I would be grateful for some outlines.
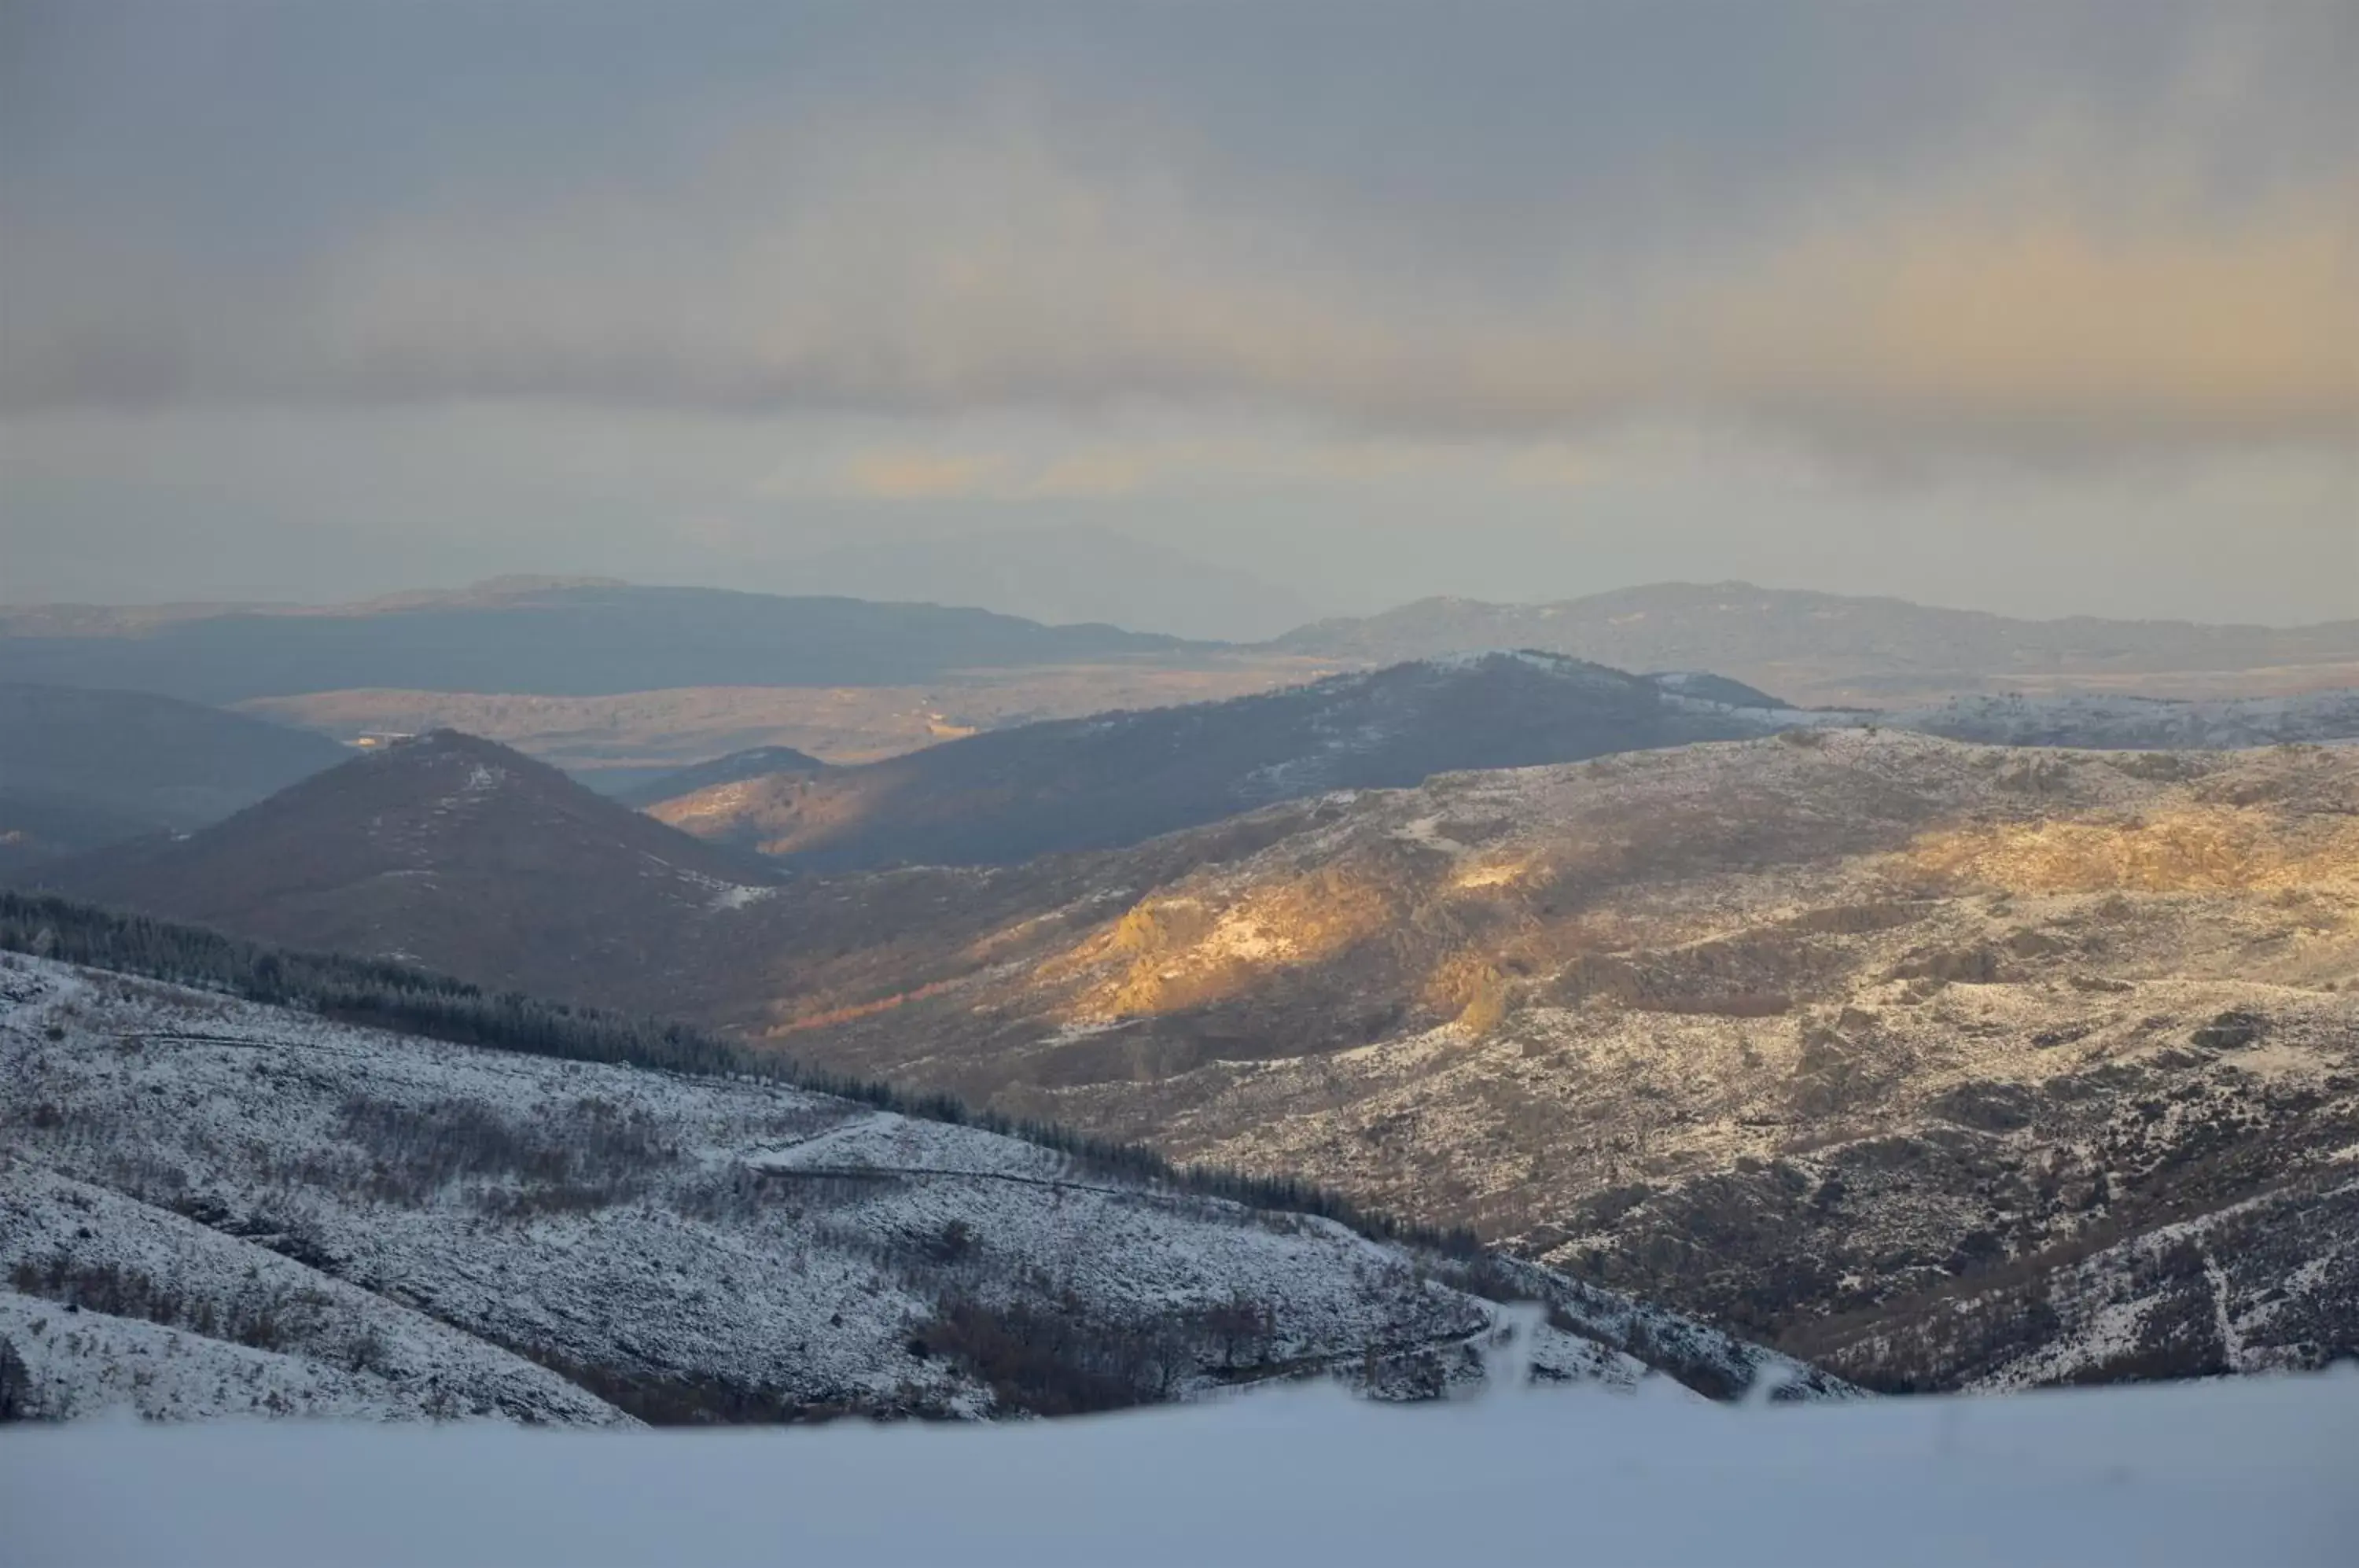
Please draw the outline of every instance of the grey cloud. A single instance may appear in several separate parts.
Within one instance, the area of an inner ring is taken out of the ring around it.
[[[2359,164],[2335,76],[2359,35],[2349,8],[2136,5],[2001,8],[1729,5],[1228,10],[1204,7],[976,9],[694,7],[361,7],[356,13],[177,6],[147,28],[81,29],[60,10],[31,30],[62,81],[10,113],[0,195],[18,221],[0,319],[0,408],[227,403],[369,404],[507,398],[686,408],[930,411],[1146,403],[1273,405],[1340,420],[1439,430],[1562,429],[1649,414],[1733,418],[1862,446],[2093,449],[2124,442],[2336,439],[2359,414],[2359,372],[2335,345],[2359,328]]]

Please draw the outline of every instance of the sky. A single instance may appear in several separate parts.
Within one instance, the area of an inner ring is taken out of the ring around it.
[[[2359,5],[2345,0],[1480,4],[796,5],[788,2],[0,0],[0,600],[329,599],[529,571],[798,591],[835,554],[1023,530],[1103,528],[1262,579],[1316,614],[1362,613],[1432,593],[1537,601],[1662,579],[1756,581],[2006,610],[2290,622],[2359,615]]]

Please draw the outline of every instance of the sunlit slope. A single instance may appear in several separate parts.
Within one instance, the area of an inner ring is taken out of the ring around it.
[[[903,925],[890,995],[864,991],[860,953],[814,957],[766,1025],[784,1048],[1148,1140],[1175,1154],[1316,1177],[1424,1218],[1469,1221],[1539,1256],[1772,1333],[1800,1333],[1830,1313],[1875,1312],[2060,1247],[2080,1250],[2268,1192],[2302,1203],[2336,1186],[2359,1134],[2359,753],[2328,746],[2221,754],[2091,754],[1981,748],[1912,735],[1844,731],[1618,757],[1574,766],[1463,776],[1295,808],[1265,847],[1160,878],[1147,863],[1100,867],[1098,895],[982,932],[954,918],[934,947]],[[2315,1361],[2352,1323],[2348,1258],[2310,1270],[2330,1326],[2294,1312],[2158,1358],[2179,1367]],[[1916,1351],[1866,1346],[1858,1372],[1938,1382],[2003,1374],[2008,1356],[1973,1349],[1920,1367]],[[832,885],[839,908],[916,898],[907,880]],[[2224,1310],[2255,1305],[2272,1281],[2236,1275]]]

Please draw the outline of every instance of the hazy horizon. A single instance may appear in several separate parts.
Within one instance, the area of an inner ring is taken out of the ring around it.
[[[920,596],[895,601],[882,594],[848,593],[829,586],[799,587],[790,580],[778,586],[756,586],[725,581],[628,577],[587,571],[543,570],[500,572],[464,581],[408,582],[347,593],[196,596],[164,594],[92,599],[0,596],[0,609],[14,610],[68,605],[130,609],[153,609],[186,606],[327,609],[418,596],[459,594],[480,589],[538,583],[724,590],[796,597],[845,597],[990,610],[1030,619],[1044,619],[985,601],[1006,596],[983,593],[966,597]],[[2068,610],[2050,615],[2017,615],[1986,604],[1943,598],[1831,590],[1812,582],[1693,577],[1615,583],[1563,595],[1489,598],[1478,602],[1512,606],[1541,605],[1646,589],[1674,587],[1739,587],[1774,593],[1827,593],[1843,597],[1890,599],[1925,608],[1994,615],[2032,621],[2084,618],[2190,622],[2212,626],[2246,625],[2294,628],[2359,618],[2359,605],[2352,615],[2279,620],[2168,615],[2114,616]],[[1385,602],[1366,610],[1310,613],[1279,627],[1286,631],[1315,621],[1380,614],[1430,599],[1472,599],[1475,596],[1438,593]],[[1095,618],[1128,630],[1165,632],[1168,628],[1100,616]]]
[[[1011,528],[1103,528],[1255,578],[1276,595],[1243,621],[1369,612],[1429,594],[1544,602],[1647,581],[1747,579],[1999,611],[2288,624],[2359,615],[2359,136],[2345,98],[2359,67],[2359,15],[2347,5],[2172,1],[1872,8],[1821,3],[1360,10],[1344,38],[1317,9],[806,5],[68,5],[20,0],[0,11],[0,203],[10,230],[0,305],[0,599],[329,599],[554,570],[790,592],[843,552],[940,554]],[[1080,582],[1178,606],[1208,588]]]

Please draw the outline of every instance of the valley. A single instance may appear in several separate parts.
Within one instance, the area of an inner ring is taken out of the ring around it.
[[[1788,691],[1691,666],[1643,677],[1552,653],[1451,653],[1375,670],[1322,673],[1351,647],[1314,654],[1183,650],[1106,663],[960,671],[948,684],[516,694],[335,691],[248,700],[247,717],[178,703],[175,720],[312,772],[273,797],[218,795],[214,821],[43,851],[16,881],[273,942],[441,970],[472,983],[705,1027],[772,1061],[929,1094],[1256,1179],[1300,1179],[1420,1225],[1468,1228],[1512,1268],[1661,1302],[1881,1389],[1996,1388],[2314,1367],[2351,1349],[2359,1309],[2359,701],[2347,690],[2166,700],[2086,689],[2060,697],[1958,689],[1914,705],[1800,708]],[[91,767],[129,777],[145,720],[109,728],[108,705],[170,700],[14,687],[103,740]],[[566,616],[655,612],[610,590],[524,586],[431,612],[516,616],[554,593]],[[2322,636],[2159,628],[2125,647],[2206,647],[2220,665],[2306,650]],[[958,691],[1076,708],[1073,718],[941,705]],[[356,757],[254,713],[381,735]],[[397,732],[456,716],[567,762],[567,768],[457,731]],[[205,747],[172,745],[146,766],[176,780]],[[1138,708],[1092,709],[1118,667]],[[2045,648],[2021,622],[1964,630]],[[357,1398],[344,1383],[297,1380],[321,1401]]]
[[[1332,788],[1141,842],[992,865],[779,875],[756,857],[679,833],[486,743],[440,735],[389,748],[179,844],[82,866],[67,890],[263,937],[425,963],[486,985],[693,1020],[786,1058],[1152,1147],[1173,1160],[1306,1179],[1422,1224],[1467,1226],[1511,1253],[1789,1347],[1872,1388],[1980,1387],[2321,1364],[2359,1333],[2359,1251],[2348,1150],[2359,1145],[2359,757],[2340,745],[2180,752],[1984,746],[1861,724],[1440,776],[1410,789]]]
[[[1146,709],[1221,700],[1313,680],[1335,672],[1335,660],[1221,651],[1177,661],[1149,658],[997,670],[961,670],[933,683],[810,686],[729,685],[577,696],[359,689],[255,698],[236,704],[240,711],[349,741],[363,735],[455,729],[500,742],[560,767],[596,785],[625,788],[718,756],[759,746],[789,746],[836,765],[854,765],[915,751],[968,733],[1038,721],[1083,717],[1112,709]]]

